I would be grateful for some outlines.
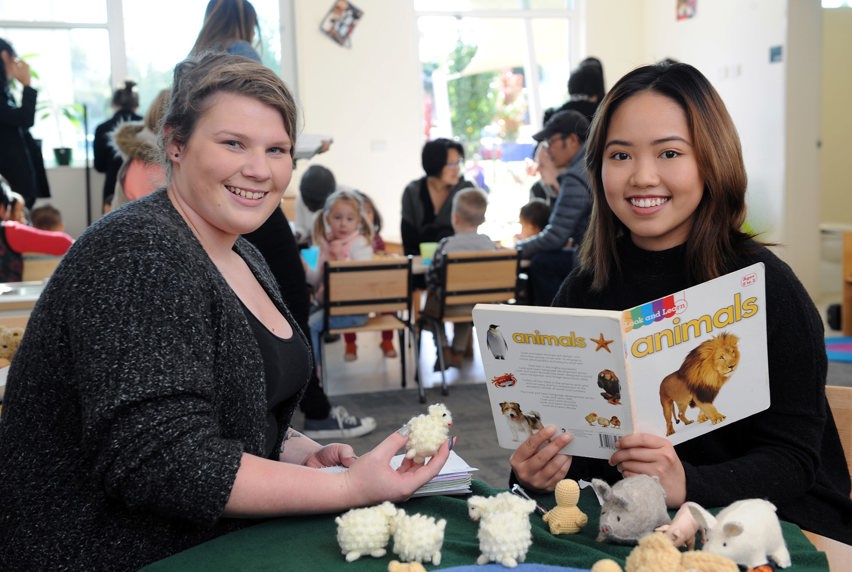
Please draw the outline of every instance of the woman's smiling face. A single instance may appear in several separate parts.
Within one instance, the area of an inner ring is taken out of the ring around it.
[[[173,174],[170,194],[197,233],[233,236],[256,230],[278,206],[292,175],[291,140],[285,128],[282,116],[276,109],[253,98],[228,92],[222,92],[212,96],[186,144],[179,146],[173,143],[169,147],[168,152],[173,163]]]
[[[685,112],[674,100],[653,91],[642,91],[625,100],[613,114],[608,128],[601,174],[607,202],[614,213],[629,230],[634,243],[641,248],[654,251],[664,250],[684,243],[687,239],[694,220],[695,212],[704,193],[704,182],[700,174]]]

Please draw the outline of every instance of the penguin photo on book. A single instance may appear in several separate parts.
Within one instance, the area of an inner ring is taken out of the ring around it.
[[[486,336],[486,344],[494,359],[505,360],[505,358],[508,348],[507,344],[502,334],[499,330],[499,325],[490,324]]]

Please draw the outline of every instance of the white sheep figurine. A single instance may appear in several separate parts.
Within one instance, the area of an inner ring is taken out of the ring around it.
[[[348,562],[354,561],[367,554],[378,559],[386,554],[386,548],[392,532],[392,522],[397,510],[392,503],[386,501],[379,505],[363,508],[352,509],[335,519],[337,526],[337,539],[343,554]]]
[[[416,463],[423,464],[426,458],[435,454],[443,443],[448,439],[449,429],[452,425],[452,415],[446,406],[442,404],[433,404],[428,407],[428,414],[421,414],[412,418],[408,423],[409,431],[409,439],[406,445],[406,458],[411,459]]]
[[[403,562],[430,562],[434,565],[440,565],[441,559],[441,553],[446,525],[446,519],[436,521],[433,517],[420,514],[408,515],[400,508],[394,518],[393,527],[393,551]]]
[[[525,560],[526,554],[532,542],[531,526],[529,520],[529,514],[535,510],[536,506],[534,501],[520,498],[507,491],[491,497],[473,496],[468,501],[469,516],[475,521],[480,520],[478,535],[481,554],[477,560],[477,564],[482,565],[493,561],[512,569]]]

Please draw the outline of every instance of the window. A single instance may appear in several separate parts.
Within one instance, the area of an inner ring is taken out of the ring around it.
[[[528,200],[530,187],[537,177],[527,172],[534,148],[533,134],[541,128],[544,109],[561,105],[567,98],[567,81],[572,60],[573,21],[569,3],[564,0],[437,1],[415,0],[420,36],[419,44],[424,94],[424,140],[443,136],[457,140],[465,146],[467,160],[465,176],[490,192],[490,207],[482,232],[509,243],[519,230],[518,211]]]
[[[96,126],[114,113],[110,106],[113,89],[129,78],[137,81],[142,113],[161,89],[170,86],[174,65],[186,57],[201,26],[208,0],[74,0],[42,0],[26,3],[15,0],[0,0],[0,36],[10,41],[20,56],[27,60],[36,76],[33,84],[39,91],[36,123],[31,131],[34,137],[41,140],[47,166],[55,165],[52,148],[62,146],[72,146],[75,164],[83,164],[88,144],[91,157],[91,141]],[[266,65],[273,69],[280,69],[281,47],[279,16],[279,0],[252,0],[258,13],[261,31],[259,50]],[[122,42],[111,36],[112,30],[124,30]],[[116,46],[124,46],[125,53],[110,53]],[[88,121],[82,122],[84,109]]]

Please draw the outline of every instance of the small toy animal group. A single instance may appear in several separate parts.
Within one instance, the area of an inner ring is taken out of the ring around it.
[[[407,515],[403,509],[398,509],[391,503],[387,501],[379,505],[364,508],[352,509],[335,519],[337,526],[337,539],[342,553],[349,563],[367,555],[377,558],[384,556],[387,552],[386,547],[392,535],[394,540],[393,551],[404,561],[431,562],[435,565],[440,565],[446,519],[436,521],[433,517],[420,514]]]

